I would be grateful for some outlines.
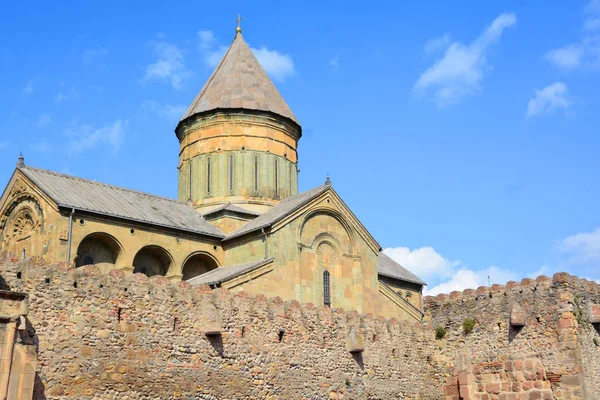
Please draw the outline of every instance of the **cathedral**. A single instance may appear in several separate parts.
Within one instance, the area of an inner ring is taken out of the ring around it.
[[[185,280],[191,284],[280,297],[284,300],[294,300],[406,320],[421,321],[423,316],[422,292],[425,282],[381,252],[381,247],[339,196],[328,178],[323,185],[298,194],[298,161],[297,146],[303,132],[300,123],[248,47],[238,26],[233,43],[174,129],[180,144],[178,174],[178,199],[170,199],[29,166],[21,155],[14,172],[0,199],[0,250],[8,250],[23,259],[38,256],[52,263],[65,262],[77,267],[93,264],[104,270],[118,269],[130,274],[162,275],[173,281]]]

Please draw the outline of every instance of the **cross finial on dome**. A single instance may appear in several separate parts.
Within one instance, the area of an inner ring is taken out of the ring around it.
[[[241,22],[243,18],[243,17],[240,16],[240,14],[238,14],[237,23],[238,24],[236,30],[237,33],[241,33],[242,31],[241,26]]]
[[[331,186],[331,182],[329,174],[327,174],[325,184],[327,186]]]
[[[22,152],[20,152],[20,154],[18,158],[18,161],[16,165],[18,167],[25,167],[24,158],[22,154]]]

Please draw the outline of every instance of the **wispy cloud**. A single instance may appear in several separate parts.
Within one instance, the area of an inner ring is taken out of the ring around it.
[[[179,105],[163,104],[153,101],[148,100],[148,101],[143,102],[141,108],[144,110],[148,110],[160,116],[169,120],[175,120],[180,118],[188,107],[182,104]]]
[[[492,45],[498,42],[505,29],[512,26],[516,23],[516,16],[512,13],[504,13],[497,17],[478,38],[467,45],[457,42],[451,43],[447,48],[442,58],[437,60],[434,64],[422,73],[414,86],[415,92],[420,95],[425,95],[433,91],[433,101],[440,107],[458,103],[465,96],[481,90],[481,82],[486,71],[490,69],[487,59]],[[432,46],[431,41],[428,46]]]
[[[82,53],[81,59],[84,64],[90,64],[96,59],[100,57],[108,55],[109,53],[108,49],[104,48],[98,48],[96,49],[84,49]]]
[[[8,146],[8,142],[4,141],[0,141],[0,150],[1,150],[7,147]]]
[[[42,113],[38,119],[37,123],[36,124],[39,128],[47,126],[52,120],[51,116],[47,113]]]
[[[339,55],[335,55],[329,62],[328,65],[335,69],[339,69],[340,68]]]
[[[77,89],[74,85],[69,85],[64,82],[60,83],[61,88],[59,93],[56,94],[55,99],[56,101],[60,102],[69,100],[74,99],[80,97],[79,91]]]
[[[557,243],[557,250],[561,257],[564,265],[561,269],[566,270],[581,276],[586,276],[592,280],[600,281],[600,270],[598,267],[600,264],[600,226],[592,231],[579,233],[566,237]]]
[[[152,43],[154,53],[157,58],[157,61],[147,66],[145,75],[143,81],[155,80],[155,79],[167,82],[175,89],[181,89],[184,80],[191,76],[191,72],[186,67],[183,52],[175,45],[163,40],[159,40]]]
[[[105,125],[99,128],[86,124],[74,124],[64,132],[70,139],[67,144],[69,153],[74,154],[78,154],[102,146],[107,146],[116,154],[119,150],[124,139],[126,129],[128,121],[118,120],[110,124]]]
[[[539,116],[544,114],[548,114],[559,109],[567,109],[572,106],[572,102],[568,93],[568,89],[566,84],[562,82],[556,82],[536,91],[534,95],[530,100],[527,107],[526,116],[529,117]]]
[[[583,67],[596,67],[600,66],[600,0],[592,0],[584,9],[586,17],[583,23],[583,29],[584,33],[579,41],[575,43],[566,44],[565,46],[548,51],[545,55],[545,59],[559,68],[566,70],[571,70]]]
[[[31,80],[28,80],[25,86],[23,87],[22,92],[24,95],[28,95],[32,93],[34,90],[34,84],[33,79],[29,79]]]
[[[249,47],[267,74],[273,79],[281,82],[296,74],[295,66],[291,56],[274,50],[271,50],[264,46],[260,48]],[[199,49],[204,59],[205,64],[211,68],[216,67],[229,47],[220,45],[214,35],[211,31],[198,31]]]
[[[412,250],[405,247],[396,247],[383,250],[386,254],[406,268],[431,284],[425,289],[425,294],[432,295],[470,288],[475,289],[480,286],[488,286],[488,278],[491,283],[502,283],[519,278],[518,274],[511,271],[494,266],[481,269],[473,269],[458,260],[451,260],[444,257],[431,247],[424,247]]]
[[[449,33],[445,33],[445,34],[437,38],[431,39],[427,42],[424,48],[424,53],[428,55],[440,51],[444,50],[448,47],[451,42],[451,37]]]

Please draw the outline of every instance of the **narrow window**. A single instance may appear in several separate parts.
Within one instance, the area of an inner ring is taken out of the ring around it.
[[[232,191],[233,191],[233,183],[234,163],[234,159],[233,155],[230,155],[229,158],[229,190]]]
[[[279,185],[278,166],[278,161],[279,160],[275,159],[274,165],[274,169],[275,187],[275,194],[278,195],[279,195]]]
[[[189,174],[188,181],[189,179],[188,192],[188,200],[191,201],[192,197],[192,160],[190,160],[189,163]]]
[[[288,174],[289,184],[288,191],[288,195],[291,196],[292,192],[292,165],[289,165],[288,168]]]
[[[323,273],[323,286],[324,292],[323,290],[324,296],[324,305],[331,306],[330,284],[330,275],[329,271],[325,270]]]
[[[25,260],[26,258],[26,250],[24,247],[22,250],[22,260]]]
[[[257,192],[258,192],[258,176],[259,160],[258,156],[255,156],[254,161],[254,191]]]
[[[211,191],[211,161],[210,157],[208,158],[207,159],[207,193],[210,193]]]

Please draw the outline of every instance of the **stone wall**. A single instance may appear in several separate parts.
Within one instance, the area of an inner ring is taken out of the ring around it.
[[[220,289],[212,292],[206,287],[193,288],[185,282],[173,283],[160,276],[149,278],[141,274],[126,275],[117,269],[103,275],[94,265],[71,270],[64,265],[44,266],[43,260],[20,262],[6,257],[0,261],[2,276],[13,290],[29,293],[31,304],[29,318],[39,350],[35,398],[120,399],[194,398],[215,399],[393,399],[440,399],[441,393],[432,377],[443,376],[444,367],[431,363],[436,344],[431,330],[423,330],[419,325],[334,309],[261,296],[250,297],[247,293],[233,294]]]
[[[27,293],[30,297],[29,332],[39,347],[35,398],[120,399],[192,398],[215,399],[488,399],[600,399],[600,359],[598,327],[591,322],[600,322],[600,291],[597,284],[563,274],[499,286],[425,298],[428,322],[423,325],[290,301],[199,287],[193,288],[184,282],[173,283],[161,276],[149,278],[141,274],[126,275],[117,269],[103,275],[95,266],[73,269],[61,264],[48,266],[40,259],[21,262],[0,254],[1,275],[11,290]],[[472,333],[464,333],[463,321],[472,318],[476,321]],[[436,340],[436,327],[445,327],[445,338]]]
[[[512,400],[547,399],[600,399],[600,354],[598,325],[593,323],[593,310],[600,310],[593,304],[600,304],[600,290],[596,283],[570,276],[564,273],[557,273],[553,279],[541,276],[535,280],[525,279],[521,283],[509,282],[505,286],[499,285],[426,298],[427,319],[432,328],[445,328],[446,336],[438,341],[440,354],[451,361],[450,375],[447,379],[445,393],[448,399],[508,399]],[[469,319],[474,323],[472,332],[467,334]]]

